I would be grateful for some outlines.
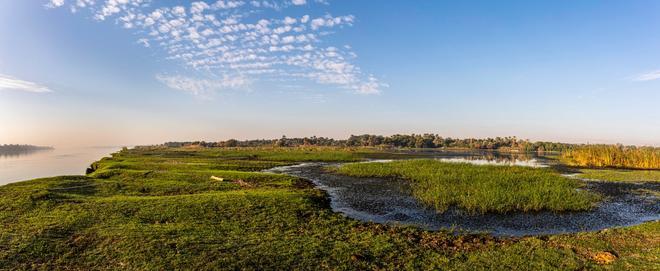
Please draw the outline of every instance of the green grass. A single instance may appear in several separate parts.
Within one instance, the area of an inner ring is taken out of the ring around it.
[[[237,270],[297,270],[301,269],[360,270],[504,270],[601,269],[657,270],[660,251],[660,222],[651,222],[638,226],[592,233],[509,239],[498,239],[485,235],[454,235],[444,232],[431,232],[408,227],[394,227],[355,221],[330,211],[326,195],[302,180],[289,176],[256,172],[267,165],[259,158],[245,159],[246,150],[216,149],[183,150],[177,149],[126,150],[97,163],[95,172],[86,176],[67,176],[39,179],[0,186],[0,270]],[[283,149],[272,152],[258,150],[257,155],[270,159],[271,165],[292,163],[296,159],[359,159],[361,150],[339,150],[347,153],[323,155],[325,151],[332,153],[338,150],[314,150],[318,153],[305,154],[308,150]],[[592,259],[593,253],[612,250],[619,258],[610,265],[600,265]],[[251,184],[247,188],[231,181],[239,179]],[[135,165],[130,169],[112,166],[125,163]],[[224,177],[227,181],[222,182],[211,180],[210,176]],[[239,164],[239,170],[218,170]]]
[[[607,169],[579,169],[580,173],[576,176],[579,178],[600,180],[607,181],[636,182],[660,182],[660,170],[629,170]]]
[[[194,161],[195,158],[203,160],[211,159],[232,160],[275,161],[281,162],[284,161],[294,162],[311,161],[336,161],[349,162],[362,160],[364,155],[378,152],[372,149],[362,148],[317,147],[277,148],[279,147],[257,147],[251,148],[247,147],[233,148],[169,148],[158,147],[154,148],[142,148],[127,150],[120,155],[123,157],[143,157],[148,155],[153,158],[158,157],[170,159],[175,158],[181,158],[187,161]]]
[[[392,177],[405,179],[411,182],[413,194],[421,201],[433,207],[439,212],[443,212],[452,206],[457,206],[463,210],[474,213],[484,213],[488,212],[501,213],[520,211],[524,212],[545,210],[556,211],[578,211],[590,209],[598,199],[598,195],[578,189],[581,185],[578,181],[563,177],[549,169],[544,169],[513,166],[486,166],[463,163],[452,163],[433,160],[405,160],[385,163],[355,163],[345,164],[334,170],[341,174],[360,177]]]

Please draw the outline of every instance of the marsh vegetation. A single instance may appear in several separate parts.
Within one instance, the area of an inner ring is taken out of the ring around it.
[[[577,178],[598,180],[607,181],[630,182],[660,182],[660,170],[636,170],[614,169],[580,169],[580,173],[576,174]]]
[[[587,145],[574,148],[566,151],[562,153],[561,160],[568,165],[596,168],[612,168],[635,169],[660,169],[660,148],[646,147],[635,147],[633,146],[627,147],[615,145]]]
[[[356,221],[331,211],[325,194],[306,181],[292,176],[259,172],[264,169],[307,161],[360,161],[366,157],[387,156],[372,150],[327,148],[248,149],[216,148],[173,148],[155,147],[125,150],[94,163],[87,176],[64,176],[14,183],[0,187],[0,267],[10,269],[56,269],[79,270],[117,269],[128,270],[181,269],[213,270],[218,269],[363,269],[449,269],[453,270],[504,269],[533,270],[546,269],[612,269],[645,270],[656,265],[660,244],[657,239],[660,223],[652,222],[633,227],[596,232],[554,236],[501,239],[488,235],[452,234],[442,231],[431,232],[411,227],[397,227]],[[604,253],[617,255],[613,261],[601,262],[598,256]]]
[[[552,211],[582,211],[591,209],[598,199],[598,195],[587,191],[581,190],[578,181],[563,177],[549,169],[544,169],[515,166],[492,166],[476,165],[465,163],[455,163],[432,160],[407,160],[382,163],[357,163],[345,164],[335,169],[337,173],[360,177],[375,177],[400,178],[411,182],[413,193],[419,200],[433,207],[439,212],[443,212],[453,205],[469,212],[476,213],[496,212],[501,213],[520,211],[526,212],[547,210]]]

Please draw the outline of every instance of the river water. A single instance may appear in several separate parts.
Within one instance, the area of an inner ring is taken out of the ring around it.
[[[85,147],[81,148],[58,148],[51,150],[45,150],[7,154],[0,153],[0,185],[3,185],[19,181],[28,180],[37,178],[67,175],[82,175],[90,164],[121,149],[121,147]]]

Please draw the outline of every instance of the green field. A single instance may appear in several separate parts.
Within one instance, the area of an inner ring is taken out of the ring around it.
[[[126,150],[95,163],[95,171],[87,176],[69,176],[40,179],[0,186],[0,269],[37,270],[218,270],[328,269],[333,270],[493,270],[605,269],[612,270],[658,270],[660,250],[660,222],[652,222],[632,227],[589,233],[537,237],[497,239],[487,235],[455,235],[445,232],[431,232],[409,227],[396,227],[356,221],[331,212],[326,195],[306,181],[288,176],[256,172],[269,167],[301,161],[356,161],[373,154],[372,150],[350,149],[181,149],[152,148],[136,150]],[[602,255],[616,255],[612,262],[604,261]],[[212,180],[211,176],[221,177],[224,181]]]
[[[590,209],[598,199],[598,195],[578,189],[580,185],[578,181],[563,177],[549,169],[545,169],[514,166],[486,166],[463,163],[454,163],[423,159],[425,160],[407,160],[382,163],[355,163],[345,164],[334,170],[338,173],[358,177],[388,177],[401,178],[411,182],[413,193],[419,200],[434,207],[437,211],[442,212],[455,205],[468,212],[479,213],[493,212],[502,213],[517,211],[539,211],[543,210],[560,211],[578,211]]]

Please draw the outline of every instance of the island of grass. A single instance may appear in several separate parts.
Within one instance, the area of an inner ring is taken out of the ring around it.
[[[97,162],[86,176],[65,176],[33,180],[0,186],[0,269],[15,270],[494,270],[655,270],[658,265],[660,222],[649,222],[637,226],[593,232],[536,237],[501,239],[486,235],[456,235],[446,232],[359,222],[330,211],[327,196],[308,182],[291,176],[258,172],[271,167],[307,161],[357,161],[374,154],[370,150],[318,148],[194,148],[139,148],[122,151]]]
[[[410,181],[413,195],[424,203],[434,207],[439,212],[443,212],[453,205],[471,213],[496,213],[542,211],[582,211],[591,209],[599,198],[597,194],[584,190],[579,189],[581,185],[578,181],[564,177],[549,169],[514,166],[491,166],[444,162],[436,160],[420,159],[388,162],[358,163],[344,164],[334,170],[338,173],[358,177],[374,177],[399,178]]]
[[[660,182],[660,170],[637,170],[615,169],[579,169],[580,172],[576,175],[577,178],[586,179],[607,181],[628,182]]]

